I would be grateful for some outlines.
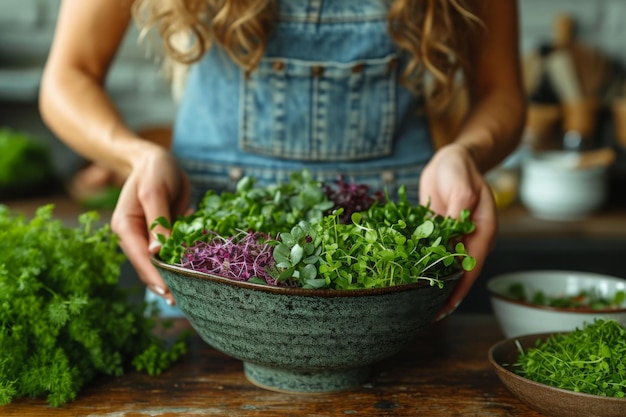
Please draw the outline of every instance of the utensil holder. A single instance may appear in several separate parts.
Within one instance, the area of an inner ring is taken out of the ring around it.
[[[536,151],[543,150],[551,150],[560,149],[561,143],[561,132],[562,110],[561,106],[557,104],[541,104],[531,103],[528,108],[527,114],[526,127],[531,148]]]

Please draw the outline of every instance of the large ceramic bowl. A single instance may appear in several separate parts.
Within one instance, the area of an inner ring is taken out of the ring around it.
[[[153,258],[153,263],[158,269],[182,311],[205,342],[230,356],[243,361],[245,375],[253,383],[261,387],[278,391],[311,393],[343,390],[366,382],[370,375],[371,365],[400,351],[431,323],[457,283],[461,273],[445,278],[443,289],[424,282],[380,289],[356,290],[318,290],[274,287],[235,281],[170,265]]]
[[[548,417],[624,417],[626,413],[626,398],[606,397],[577,392],[553,387],[533,381],[516,374],[512,366],[516,362],[519,355],[519,347],[525,350],[534,347],[537,340],[545,340],[551,334],[543,333],[507,339],[499,342],[490,348],[488,357],[502,383],[519,399],[527,405]]]
[[[510,286],[514,284],[522,284],[529,296],[539,290],[549,297],[558,297],[579,295],[583,291],[594,291],[599,295],[606,298],[613,298],[618,291],[626,291],[626,279],[601,274],[586,272],[552,270],[530,270],[504,274],[491,278],[487,283],[487,289],[489,293],[493,311],[505,335],[511,337],[527,334],[564,331],[569,331],[582,327],[585,322],[592,323],[595,318],[614,319],[626,327],[626,301],[619,308],[591,309],[550,307],[517,300],[510,297],[509,292]]]

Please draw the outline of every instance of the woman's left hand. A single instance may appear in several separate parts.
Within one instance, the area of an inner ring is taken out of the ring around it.
[[[467,252],[476,259],[476,266],[472,271],[466,272],[450,297],[440,311],[439,318],[443,318],[454,311],[466,295],[477,278],[492,247],[497,230],[497,213],[492,192],[472,158],[469,151],[462,145],[453,143],[438,150],[422,173],[420,183],[420,204],[429,204],[433,211],[441,215],[457,218],[464,209],[470,210],[471,218],[475,224],[475,231],[463,240]]]

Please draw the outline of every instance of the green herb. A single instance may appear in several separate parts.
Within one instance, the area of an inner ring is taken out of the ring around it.
[[[626,329],[614,320],[596,319],[593,324],[586,324],[581,328],[568,333],[558,333],[543,341],[538,340],[535,346],[525,351],[518,345],[520,353],[516,366],[515,372],[533,381],[568,390],[602,396],[622,398],[626,397]]]
[[[580,309],[582,308],[596,310],[603,309],[620,308],[626,300],[626,292],[622,290],[616,291],[614,295],[610,297],[605,297],[600,294],[598,290],[593,288],[580,291],[573,295],[562,295],[556,296],[548,295],[544,292],[540,290],[534,291],[529,295],[527,289],[522,283],[514,283],[509,286],[506,294],[509,298],[537,305],[564,308]]]
[[[0,207],[0,404],[10,403],[13,398],[46,396],[49,405],[58,406],[75,399],[82,386],[99,374],[122,375],[130,362],[138,369],[155,375],[168,368],[185,350],[185,334],[169,347],[153,333],[157,322],[154,316],[144,316],[144,306],[131,304],[126,290],[118,285],[121,265],[124,259],[117,246],[117,240],[108,225],[98,226],[96,213],[85,213],[79,217],[79,227],[69,228],[51,216],[54,208],[50,205],[39,208],[32,220],[28,221],[22,216],[14,215],[4,205]]]

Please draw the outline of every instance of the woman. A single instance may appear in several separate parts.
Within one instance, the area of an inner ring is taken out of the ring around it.
[[[524,120],[524,101],[519,74],[516,1],[512,0],[332,0],[63,0],[57,30],[43,77],[40,98],[41,114],[51,129],[73,149],[127,179],[111,220],[121,246],[146,285],[173,305],[173,298],[148,258],[159,249],[148,227],[160,215],[171,219],[181,214],[208,189],[226,189],[243,175],[253,175],[263,182],[283,181],[291,171],[307,167],[319,179],[332,183],[339,174],[378,189],[404,184],[419,201],[442,215],[458,216],[462,209],[470,209],[477,229],[465,242],[468,252],[477,258],[476,270],[466,274],[441,313],[451,313],[474,283],[495,237],[497,221],[492,194],[482,175],[500,162],[516,147]],[[139,137],[127,127],[103,88],[107,72],[133,15],[144,30],[160,34],[168,61],[189,67],[175,125],[171,151]],[[435,151],[423,111],[426,100],[432,108],[445,106],[459,77],[464,81],[470,98],[469,112],[457,136]]]

